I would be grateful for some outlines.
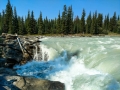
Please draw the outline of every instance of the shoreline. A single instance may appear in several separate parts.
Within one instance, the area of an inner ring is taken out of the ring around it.
[[[107,35],[105,34],[92,35],[90,34],[70,34],[66,35],[62,34],[51,34],[37,35],[24,35],[22,36],[29,37],[42,37],[40,38],[49,37],[120,37],[120,34],[112,33],[108,34]]]

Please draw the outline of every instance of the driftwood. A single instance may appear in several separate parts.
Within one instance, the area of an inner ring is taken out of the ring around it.
[[[21,43],[19,38],[17,36],[17,40],[23,53],[23,54],[28,53],[28,55],[29,55],[32,60],[33,58],[27,50],[28,49],[25,49],[23,45]]]

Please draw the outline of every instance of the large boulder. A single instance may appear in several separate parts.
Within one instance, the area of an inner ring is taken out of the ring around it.
[[[0,82],[1,80],[0,85],[0,87],[5,89],[14,90],[65,90],[65,85],[62,83],[58,81],[51,81],[47,80],[37,79],[32,77],[28,77],[14,76],[0,76]]]

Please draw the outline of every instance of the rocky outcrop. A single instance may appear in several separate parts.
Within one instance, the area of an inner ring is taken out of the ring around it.
[[[5,65],[9,67],[12,67],[16,64],[24,64],[29,61],[35,59],[39,59],[33,56],[35,56],[34,53],[39,53],[40,55],[38,56],[40,57],[39,60],[41,60],[42,54],[40,54],[40,51],[41,51],[39,45],[40,41],[41,42],[38,37],[32,38],[32,40],[27,37],[14,35],[9,34],[5,34],[5,33],[1,35],[1,37],[3,41],[4,42],[0,43],[0,47],[3,47],[1,48],[2,58],[6,59],[3,61],[5,61]],[[0,62],[2,62],[1,60]]]
[[[15,71],[12,67],[16,64],[24,64],[31,60],[36,59],[42,60],[42,57],[41,58],[40,55],[42,56],[41,49],[40,50],[39,43],[39,38],[33,40],[33,37],[32,40],[26,37],[7,34],[6,35],[5,33],[1,35],[1,37],[3,41],[0,45],[1,54],[2,54],[0,58],[0,90],[65,90],[65,85],[62,83],[58,81],[53,81],[40,79],[32,77],[25,77],[17,75],[16,70]],[[44,60],[47,61],[47,53],[44,53],[45,57]],[[40,58],[37,57],[37,53],[39,53],[39,55]],[[36,56],[33,54],[36,53]],[[20,39],[18,38],[20,37]]]
[[[26,77],[18,76],[15,71],[14,71],[11,69],[5,68],[7,69],[3,68],[0,68],[0,90],[65,90],[65,85],[62,83],[58,81],[52,81],[40,79],[35,78],[31,77]]]

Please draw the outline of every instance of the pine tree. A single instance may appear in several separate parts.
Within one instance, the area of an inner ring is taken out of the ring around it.
[[[117,33],[117,21],[116,12],[114,12],[113,19],[113,32]]]
[[[27,17],[25,21],[25,27],[28,35],[29,33],[30,35],[31,30],[30,32],[30,11],[28,11],[28,13]]]
[[[38,34],[44,34],[46,32],[44,30],[44,26],[42,16],[42,12],[40,12],[40,15],[38,21]]]
[[[73,17],[72,6],[71,6],[69,7],[68,8],[67,21],[67,26],[68,24],[67,29],[67,33],[70,34],[68,33],[74,34],[73,27]]]
[[[95,15],[93,14],[92,20],[90,33],[93,34],[95,33]]]
[[[118,20],[117,23],[117,33],[120,34],[120,20]]]
[[[12,27],[13,25],[13,29],[11,33],[14,34],[14,33],[18,33],[19,31],[18,19],[17,14],[16,7],[14,7],[14,9],[13,20]]]
[[[45,31],[44,32],[45,34],[49,34],[50,33],[49,30],[49,24],[47,16],[46,17],[44,20],[44,27]]]
[[[112,18],[110,18],[109,28],[110,32],[118,33],[117,32],[117,23],[116,12],[114,12],[114,14]]]
[[[2,16],[0,12],[0,33],[2,29]]]
[[[53,21],[52,30],[52,34],[56,34],[57,30],[56,31],[57,27],[57,20],[56,17]]]
[[[109,31],[109,13],[106,17],[105,15],[104,24],[104,33],[105,31],[107,35]]]
[[[67,31],[68,33],[67,29],[68,25],[67,24],[67,8],[65,4],[63,9],[65,10],[62,12],[62,33],[64,34],[68,34]]]
[[[57,35],[59,32],[59,34],[63,33],[61,31],[61,18],[60,13],[59,11],[57,22]]]
[[[50,18],[48,21],[48,29],[47,33],[50,34],[52,33],[52,26]],[[44,26],[45,26],[45,25],[44,24]]]
[[[18,34],[23,35],[27,33],[25,29],[25,26],[23,17],[21,18],[22,17],[18,17],[18,26],[19,24],[18,28],[19,26],[19,30]]]
[[[2,32],[2,14],[0,12],[0,35]]]
[[[3,9],[2,13],[1,24],[1,33],[4,33],[6,29],[5,24],[6,26],[5,21],[5,11]]]
[[[120,19],[118,14],[118,20],[117,18],[118,22]]]
[[[80,33],[85,33],[86,32],[85,27],[85,16],[86,14],[84,8],[83,10],[81,20],[81,25],[80,26],[81,30]]]
[[[7,2],[5,13],[6,11],[5,18],[5,27],[7,28],[4,28],[4,32],[7,33],[12,33],[12,28],[13,30],[12,24],[12,20],[13,14],[12,7],[10,3],[10,0],[8,0],[8,4]]]
[[[98,15],[97,22],[97,34],[99,34],[103,33],[103,27],[102,29],[103,22],[103,18],[102,14],[99,13]]]
[[[96,25],[98,25],[97,16],[97,11],[95,11],[94,21],[95,19],[94,28],[95,28],[94,31],[95,29],[94,34],[99,34],[98,30],[98,26]]]
[[[30,28],[28,33],[31,34],[36,34],[37,33],[36,28],[36,20],[34,18],[34,12],[32,10],[30,18],[29,27]]]
[[[80,34],[80,21],[79,16],[76,16],[76,17],[73,22],[74,24],[74,33],[78,34],[79,32]]]
[[[90,34],[88,33],[90,33],[91,23],[92,23],[91,16],[91,12],[90,12],[88,17],[87,18],[86,31],[86,33]]]

